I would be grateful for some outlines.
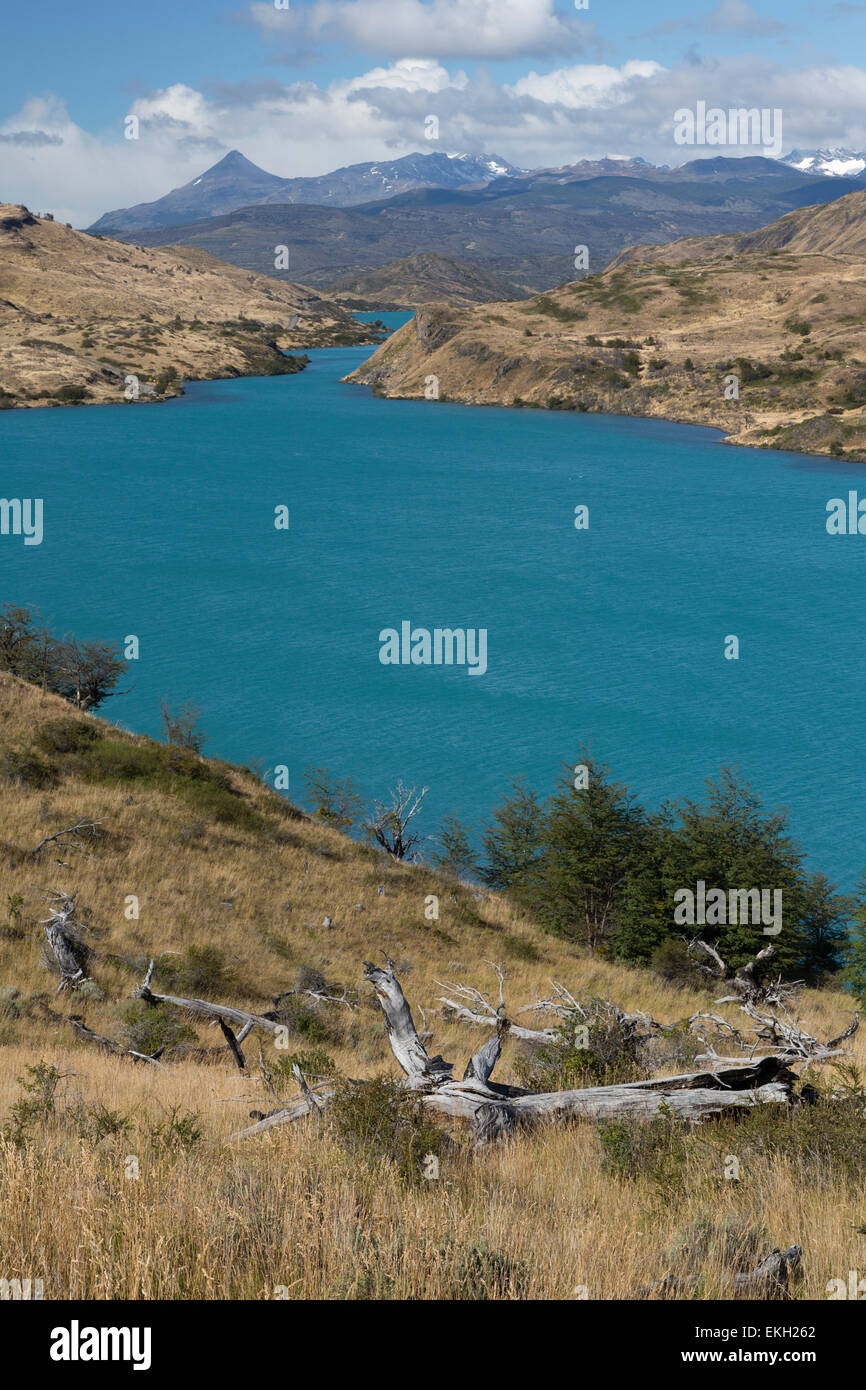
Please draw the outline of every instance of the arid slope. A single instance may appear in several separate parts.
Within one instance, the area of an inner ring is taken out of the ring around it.
[[[0,406],[41,405],[79,400],[90,402],[124,401],[128,374],[139,378],[140,402],[177,393],[182,379],[279,374],[299,370],[300,362],[284,357],[283,350],[372,340],[344,309],[303,286],[270,279],[223,263],[204,252],[177,246],[150,250],[77,231],[56,222],[37,218],[21,205],[0,205]]]
[[[427,377],[437,377],[440,399],[476,404],[524,405],[660,417],[721,428],[732,442],[866,459],[866,192],[854,192],[830,204],[799,210],[754,233],[685,239],[665,246],[640,246],[623,253],[606,272],[567,284],[526,302],[463,307],[429,304],[347,379],[369,384],[382,395],[424,398]]]
[[[43,1278],[45,1298],[596,1299],[629,1297],[670,1270],[700,1274],[699,1299],[718,1293],[734,1259],[747,1263],[771,1245],[804,1247],[802,1294],[824,1299],[827,1281],[863,1264],[866,1191],[853,1101],[849,1129],[823,1135],[735,1120],[653,1140],[631,1176],[612,1170],[596,1126],[585,1123],[523,1135],[478,1158],[461,1141],[442,1155],[439,1179],[408,1184],[395,1161],[346,1146],[325,1122],[304,1121],[228,1144],[228,1135],[297,1092],[286,1055],[253,1033],[244,1044],[250,1074],[239,1074],[217,1029],[131,1000],[151,955],[159,957],[154,986],[265,1012],[280,992],[325,979],[329,994],[360,987],[357,1009],[297,997],[289,1044],[311,1076],[333,1063],[345,1075],[364,1078],[395,1072],[377,1004],[361,984],[362,960],[393,958],[420,1027],[459,1069],[480,1044],[479,1030],[447,1020],[440,981],[461,981],[497,993],[491,962],[503,962],[508,1010],[550,994],[552,978],[586,1001],[601,997],[669,1021],[708,1009],[743,1023],[732,1005],[714,1003],[716,991],[667,984],[647,970],[626,969],[542,932],[504,900],[418,866],[398,865],[296,811],[247,770],[181,756],[83,714],[7,674],[0,677],[0,1265],[5,1278]],[[91,955],[88,984],[59,995],[44,956],[45,920],[57,890],[72,894]],[[830,1038],[849,1021],[847,996],[806,990],[797,1006],[813,1035]],[[148,1051],[184,1024],[158,1068],[105,1052],[76,1033],[70,1018],[102,1035]],[[661,1072],[688,1069],[698,1043],[678,1034],[655,1062]],[[520,1045],[507,1038],[497,1074],[501,1081],[519,1079]],[[81,820],[98,822],[94,830],[36,845]],[[439,921],[424,916],[430,893],[439,897]],[[866,1041],[860,1031],[851,1047],[862,1068]],[[739,1180],[727,1181],[731,1154],[741,1163]]]

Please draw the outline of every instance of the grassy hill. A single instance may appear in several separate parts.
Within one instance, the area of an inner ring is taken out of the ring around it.
[[[368,383],[382,395],[424,398],[426,377],[437,375],[441,399],[477,404],[525,405],[659,417],[721,428],[732,442],[866,459],[866,279],[862,251],[866,236],[866,192],[858,190],[831,204],[792,212],[760,232],[684,239],[662,246],[638,246],[622,254],[604,273],[567,284],[522,304],[502,303],[471,307],[427,305],[348,379]],[[725,398],[726,377],[738,377],[739,399]]]
[[[466,261],[432,252],[419,252],[375,270],[339,281],[330,287],[329,293],[337,301],[356,308],[384,309],[413,308],[426,301],[434,300],[457,304],[487,302],[493,300],[529,298],[529,291]]]
[[[24,206],[0,204],[0,407],[124,401],[128,373],[139,377],[141,402],[178,393],[182,379],[283,374],[299,370],[304,362],[284,355],[285,349],[376,341],[341,307],[302,286],[241,271],[203,252],[179,247],[155,251],[79,232],[56,222],[34,217]]]
[[[866,1253],[866,1127],[861,1104],[747,1116],[686,1131],[664,1120],[603,1136],[591,1123],[543,1130],[474,1157],[456,1125],[436,1181],[412,1180],[389,1145],[385,1111],[289,1125],[228,1144],[229,1135],[297,1091],[283,1054],[253,1033],[244,1044],[250,1075],[239,1074],[218,1031],[168,1007],[151,1008],[131,998],[151,956],[159,957],[153,988],[266,1011],[286,989],[360,990],[356,1010],[296,994],[282,1004],[303,1070],[369,1078],[396,1073],[375,1001],[361,987],[362,960],[394,959],[417,1022],[435,1036],[432,1047],[461,1066],[480,1044],[478,1029],[447,1021],[439,981],[458,980],[496,994],[492,961],[506,967],[505,1002],[513,1011],[560,980],[582,1001],[600,997],[670,1022],[707,1008],[738,1017],[703,988],[673,986],[647,971],[626,969],[539,931],[531,919],[502,899],[422,867],[395,863],[299,812],[249,772],[120,731],[9,675],[0,675],[0,874],[0,1265],[6,1277],[43,1278],[46,1298],[626,1298],[677,1266],[699,1274],[698,1297],[711,1297],[731,1271],[771,1245],[804,1247],[803,1295],[824,1298],[827,1281],[863,1264]],[[56,976],[45,961],[43,925],[57,891],[71,894],[90,954],[87,984],[55,996]],[[842,1030],[851,1000],[837,992],[806,991],[800,1005],[807,1028],[824,1038]],[[73,1016],[96,1033],[149,1053],[165,1042],[162,1069],[103,1052],[69,1026]],[[684,1034],[673,1036],[652,1060],[659,1073],[689,1070],[697,1043]],[[527,1047],[507,1038],[497,1075],[500,1082],[526,1077]],[[39,842],[84,819],[96,828],[51,840],[33,855]],[[439,921],[424,918],[430,893],[439,896]],[[853,1038],[855,1061],[866,1063],[866,1037]],[[730,1155],[741,1162],[740,1180],[725,1180]]]

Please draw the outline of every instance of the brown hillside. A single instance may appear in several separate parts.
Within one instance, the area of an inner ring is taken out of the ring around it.
[[[387,396],[424,398],[427,377],[438,378],[440,399],[476,404],[526,405],[657,417],[719,427],[732,442],[866,459],[866,268],[861,251],[866,242],[866,193],[857,192],[831,204],[802,210],[749,235],[686,239],[662,246],[632,248],[605,271],[523,302],[459,308],[429,303],[350,377]],[[739,399],[725,398],[726,377],[738,377]]]
[[[82,399],[96,402],[124,400],[126,374],[141,378],[141,400],[178,392],[174,377],[153,388],[169,368],[181,379],[281,373],[299,368],[279,350],[370,340],[368,331],[358,326],[344,309],[305,287],[246,272],[199,251],[178,247],[149,250],[76,231],[59,223],[37,218],[21,205],[0,205],[0,405],[44,405],[85,393]]]

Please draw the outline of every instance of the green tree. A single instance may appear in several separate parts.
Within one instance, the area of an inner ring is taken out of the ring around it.
[[[673,808],[679,823],[665,831],[657,848],[655,872],[633,874],[629,887],[625,923],[618,935],[617,948],[629,959],[648,959],[663,927],[665,936],[699,935],[714,945],[729,966],[741,966],[772,940],[775,951],[772,968],[795,974],[804,962],[804,917],[808,897],[800,847],[788,836],[786,814],[767,810],[752,789],[729,768],[723,768],[717,781],[708,781],[705,803],[685,800]],[[765,936],[762,923],[740,922],[682,924],[675,919],[676,891],[686,889],[696,893],[698,881],[704,881],[706,888],[782,890],[782,931],[777,935]],[[643,912],[653,928],[642,936],[635,924]],[[665,902],[661,913],[658,907],[660,894]]]
[[[331,774],[327,767],[307,767],[302,775],[315,808],[316,816],[335,828],[348,831],[364,810],[365,802],[350,778],[341,779]]]
[[[511,783],[511,794],[504,797],[502,803],[493,813],[492,824],[486,828],[483,837],[485,860],[482,870],[484,881],[493,888],[510,893],[518,899],[526,899],[543,854],[545,841],[544,813],[536,792],[526,789],[520,778]]]
[[[113,645],[105,642],[84,642],[70,636],[58,644],[56,651],[55,684],[51,687],[80,709],[91,710],[102,704],[112,693],[125,668],[125,663]]]
[[[469,878],[478,872],[477,860],[471,848],[469,828],[463,824],[458,815],[454,813],[446,817],[443,821],[436,839],[436,846],[430,858],[434,864],[459,878]]]
[[[863,872],[856,884],[852,902],[853,910],[853,921],[842,956],[842,979],[862,1006],[866,1007],[866,872]]]
[[[608,767],[582,752],[580,761],[587,770],[586,786],[576,788],[570,770],[549,803],[545,824],[545,846],[529,896],[542,921],[553,931],[580,941],[593,952],[608,941],[614,930],[629,876],[640,862],[646,844],[646,817],[633,794],[625,787],[611,780]]]
[[[810,983],[817,984],[827,976],[836,974],[840,969],[846,944],[849,938],[848,927],[854,907],[852,899],[839,893],[837,886],[819,872],[803,879],[795,900],[800,932],[802,955],[801,968]]]

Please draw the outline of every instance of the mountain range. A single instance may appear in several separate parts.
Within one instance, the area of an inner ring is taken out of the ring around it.
[[[783,158],[784,163],[805,173],[818,174],[834,178],[841,177],[846,178],[862,176],[866,170],[866,154],[839,147],[833,147],[812,151],[795,150]]]
[[[576,247],[587,247],[590,271],[600,270],[627,246],[725,232],[746,232],[764,225],[799,207],[831,200],[866,186],[866,180],[804,174],[783,162],[759,156],[736,158],[717,156],[665,170],[637,161],[600,161],[568,167],[502,175],[480,184],[464,184],[456,188],[424,187],[350,207],[265,202],[190,222],[111,234],[144,246],[179,244],[193,246],[247,270],[324,287],[343,282],[422,251],[459,259],[531,290],[547,289],[574,277]],[[275,271],[278,247],[288,248],[288,267]]]
[[[308,204],[343,207],[389,197],[418,188],[453,188],[484,183],[501,176],[518,174],[518,170],[502,158],[443,153],[411,154],[393,161],[376,161],[345,167],[318,177],[280,178],[263,170],[234,149],[202,175],[153,202],[107,212],[87,230],[116,236],[140,230],[174,226],[228,213],[245,206],[277,204]]]

